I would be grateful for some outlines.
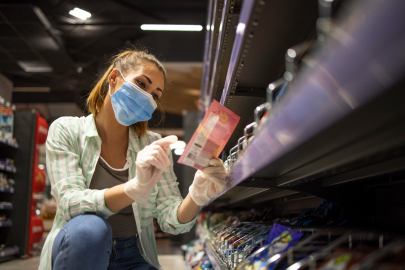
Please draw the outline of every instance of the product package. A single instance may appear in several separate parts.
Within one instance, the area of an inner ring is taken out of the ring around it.
[[[225,146],[237,125],[239,121],[240,117],[214,100],[211,104],[204,118],[193,135],[184,152],[178,162],[201,170],[209,166],[209,160],[213,158],[217,158]]]
[[[13,137],[13,112],[12,108],[0,107],[0,122],[1,132],[1,136],[9,140],[11,140]]]

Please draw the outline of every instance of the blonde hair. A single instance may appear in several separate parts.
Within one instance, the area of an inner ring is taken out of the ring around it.
[[[103,103],[106,96],[108,92],[108,78],[111,72],[116,68],[120,70],[124,75],[129,71],[138,69],[142,64],[149,63],[153,64],[163,73],[165,85],[167,81],[166,75],[166,71],[161,63],[154,55],[150,54],[147,50],[129,49],[122,52],[112,57],[109,67],[107,68],[93,88],[87,100],[87,109],[95,116],[96,116]],[[148,128],[148,124],[147,120],[142,122],[137,122],[131,126],[135,132],[139,137],[145,135]]]

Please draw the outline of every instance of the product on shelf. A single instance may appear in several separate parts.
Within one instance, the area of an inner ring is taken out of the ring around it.
[[[0,191],[4,191],[6,189],[13,190],[13,189],[15,182],[13,179],[6,179],[8,178],[7,174],[1,173],[0,174]]]
[[[208,270],[213,269],[213,267],[210,261],[205,252],[203,244],[200,240],[195,240],[193,241],[192,241],[187,245],[182,248],[185,250],[185,254],[186,268],[189,270]]]
[[[12,140],[13,138],[13,110],[12,108],[4,107],[0,107],[0,124],[1,136],[8,140]]]
[[[193,135],[184,152],[178,162],[201,170],[208,166],[209,166],[209,160],[219,156],[231,136],[239,121],[240,117],[214,100],[211,104],[204,118],[194,134]]]
[[[5,170],[12,172],[16,172],[16,167],[14,165],[14,160],[6,158],[7,159],[0,159],[0,169]]]
[[[225,265],[227,269],[244,270],[269,270],[286,269],[294,265],[292,269],[296,266],[301,265],[299,269],[315,269],[330,270],[335,269],[344,270],[360,264],[384,249],[384,245],[392,243],[395,238],[389,235],[357,231],[340,225],[354,224],[349,220],[345,220],[340,207],[327,201],[322,201],[317,208],[305,210],[298,215],[288,214],[283,217],[274,218],[272,208],[267,208],[262,211],[253,210],[249,211],[202,212],[198,218],[198,228],[201,232],[198,244],[199,251],[195,251],[193,265],[197,265],[194,260],[200,260],[198,266],[204,265],[202,262],[204,254],[200,251],[204,244],[211,247],[216,255],[214,265]],[[395,255],[392,251],[389,256],[396,258],[392,270],[399,264],[400,260],[398,256],[400,248],[397,248]],[[288,226],[273,222],[260,222],[263,221],[274,220],[281,221],[285,224],[294,223],[300,223],[300,225]],[[381,265],[390,265],[388,259],[381,260]],[[317,225],[318,227],[309,227],[309,224]],[[317,260],[312,259],[315,253]],[[402,241],[403,246],[405,249],[405,241]]]

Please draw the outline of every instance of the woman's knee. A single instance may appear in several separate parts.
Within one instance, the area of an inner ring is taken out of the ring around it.
[[[70,235],[75,239],[71,239],[94,245],[111,245],[112,237],[112,229],[109,223],[103,218],[96,215],[81,215],[72,219],[68,223],[72,222],[70,230],[74,233]]]

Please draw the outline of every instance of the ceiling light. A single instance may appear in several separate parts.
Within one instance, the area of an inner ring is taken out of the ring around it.
[[[85,20],[91,17],[91,13],[90,13],[86,11],[76,7],[77,8],[73,8],[75,9],[69,11],[69,14],[83,20]]]
[[[53,71],[52,67],[47,64],[40,61],[18,61],[18,65],[26,72],[43,73],[49,72],[53,72]]]
[[[140,26],[142,30],[161,31],[202,31],[203,29],[204,28],[200,25],[179,25],[159,24],[144,24]]]
[[[175,155],[182,155],[185,149],[175,149],[174,152]]]
[[[180,140],[170,145],[170,148],[173,149],[184,149],[186,147],[186,143],[183,141]]]

